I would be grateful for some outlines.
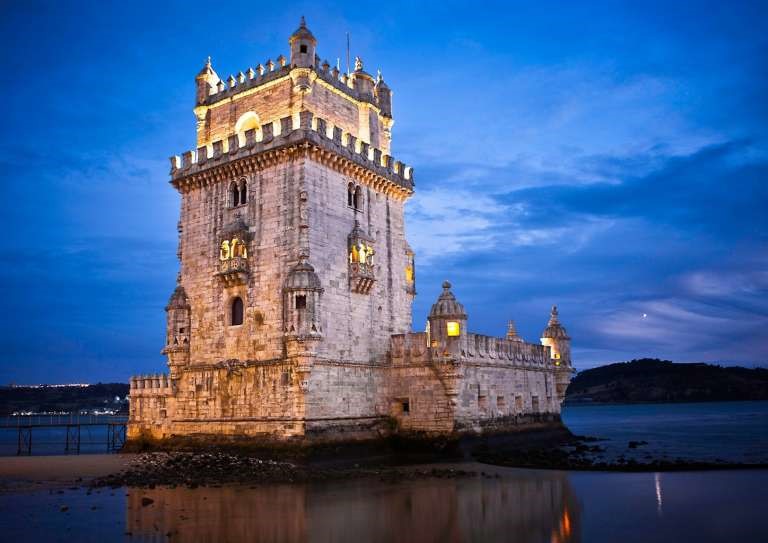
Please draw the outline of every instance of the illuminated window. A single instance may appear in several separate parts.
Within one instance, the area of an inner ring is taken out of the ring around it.
[[[555,353],[554,356],[555,359],[560,359],[560,355],[559,353]]]
[[[232,326],[243,325],[243,302],[240,297],[236,297],[232,300],[231,307],[231,319],[230,323]]]
[[[460,323],[456,321],[448,321],[446,324],[446,328],[448,337],[456,337],[460,335]]]

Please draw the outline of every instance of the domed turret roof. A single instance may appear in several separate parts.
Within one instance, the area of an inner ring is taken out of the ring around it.
[[[378,69],[375,87],[378,90],[390,90],[389,86],[388,86],[384,80],[380,69],[379,71]]]
[[[197,74],[196,79],[209,79],[218,80],[219,78],[212,66],[211,58],[209,55],[201,71]]]
[[[371,82],[372,83],[374,82],[374,78],[368,73],[364,70],[363,65],[363,59],[356,55],[355,59],[354,70],[352,74],[354,78],[361,78]]]
[[[188,309],[189,307],[188,299],[185,291],[183,287],[180,285],[176,287],[176,288],[172,294],[166,307],[166,311],[173,309]]]
[[[442,284],[443,291],[433,305],[428,318],[447,318],[466,319],[467,317],[464,307],[456,299],[454,295],[451,291],[451,286],[450,282],[446,281]]]
[[[550,318],[547,326],[542,333],[542,338],[563,339],[570,339],[565,328],[560,324],[558,310],[556,305],[553,305],[552,308]]]
[[[372,237],[365,232],[356,218],[355,221],[354,226],[348,238],[353,239],[360,239],[368,241],[372,243],[375,241]]]
[[[223,234],[227,235],[239,233],[248,233],[248,227],[240,214],[238,213],[232,222],[227,225],[223,228]]]
[[[291,269],[286,280],[285,286],[285,290],[322,290],[320,279],[315,272],[314,268],[308,263],[306,257],[302,255],[298,264]]]
[[[304,16],[302,15],[299,28],[291,35],[289,39],[289,44],[299,39],[305,39],[310,40],[314,43],[316,43],[316,39],[308,28],[307,28]]]

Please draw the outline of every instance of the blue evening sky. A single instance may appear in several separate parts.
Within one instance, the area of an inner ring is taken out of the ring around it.
[[[318,54],[332,63],[344,56],[346,31],[352,32],[352,55],[361,55],[369,73],[379,68],[394,92],[393,155],[415,167],[417,192],[408,205],[408,237],[417,254],[418,293],[414,309],[414,328],[420,329],[444,279],[450,279],[475,332],[501,335],[511,317],[525,338],[536,342],[554,302],[572,338],[577,369],[643,356],[749,365],[768,363],[768,5],[764,2],[587,2],[420,3],[230,2],[4,2],[0,19],[3,124],[0,141],[0,383],[125,380],[132,374],[163,371],[164,306],[175,284],[178,196],[168,184],[168,157],[194,147],[194,78],[209,53],[221,77],[288,53],[287,39],[303,13],[319,41]]]

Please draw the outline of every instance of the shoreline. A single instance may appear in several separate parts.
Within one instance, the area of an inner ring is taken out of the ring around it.
[[[719,462],[672,461],[643,464],[629,463],[580,465],[542,462],[514,462],[503,456],[491,457],[480,455],[461,459],[445,457],[422,461],[416,458],[399,463],[390,458],[361,458],[356,462],[350,458],[336,465],[290,462],[222,452],[155,452],[136,454],[130,453],[59,456],[9,457],[0,462],[0,494],[12,494],[48,490],[109,487],[153,488],[157,486],[197,488],[236,485],[295,484],[371,479],[389,482],[396,482],[428,478],[450,478],[486,476],[489,469],[497,468],[530,471],[601,472],[615,474],[626,473],[767,470],[768,464],[754,464]]]
[[[0,493],[13,493],[34,490],[44,490],[87,485],[97,478],[125,469],[136,456],[127,454],[87,454],[89,455],[12,456],[0,458]]]

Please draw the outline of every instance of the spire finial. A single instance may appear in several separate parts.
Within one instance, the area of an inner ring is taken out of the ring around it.
[[[363,69],[363,62],[361,58],[362,57],[356,56],[355,59],[355,71],[362,71]]]
[[[445,280],[442,284],[442,288],[447,291],[448,290],[450,289],[452,285],[451,284],[449,281]]]
[[[380,68],[378,69],[377,70],[377,81],[381,82],[383,78],[382,76],[382,72]]]
[[[508,322],[507,333],[506,335],[507,339],[514,339],[518,337],[518,332],[517,334],[516,326],[514,320],[509,320]]]
[[[306,28],[306,23],[305,18],[302,14],[300,21],[300,27],[305,28]]]
[[[552,305],[551,313],[549,321],[549,325],[558,325],[559,323],[559,315],[558,310],[556,305]]]
[[[210,68],[212,64],[211,57],[212,56],[208,55],[205,63],[205,67],[206,67]]]

